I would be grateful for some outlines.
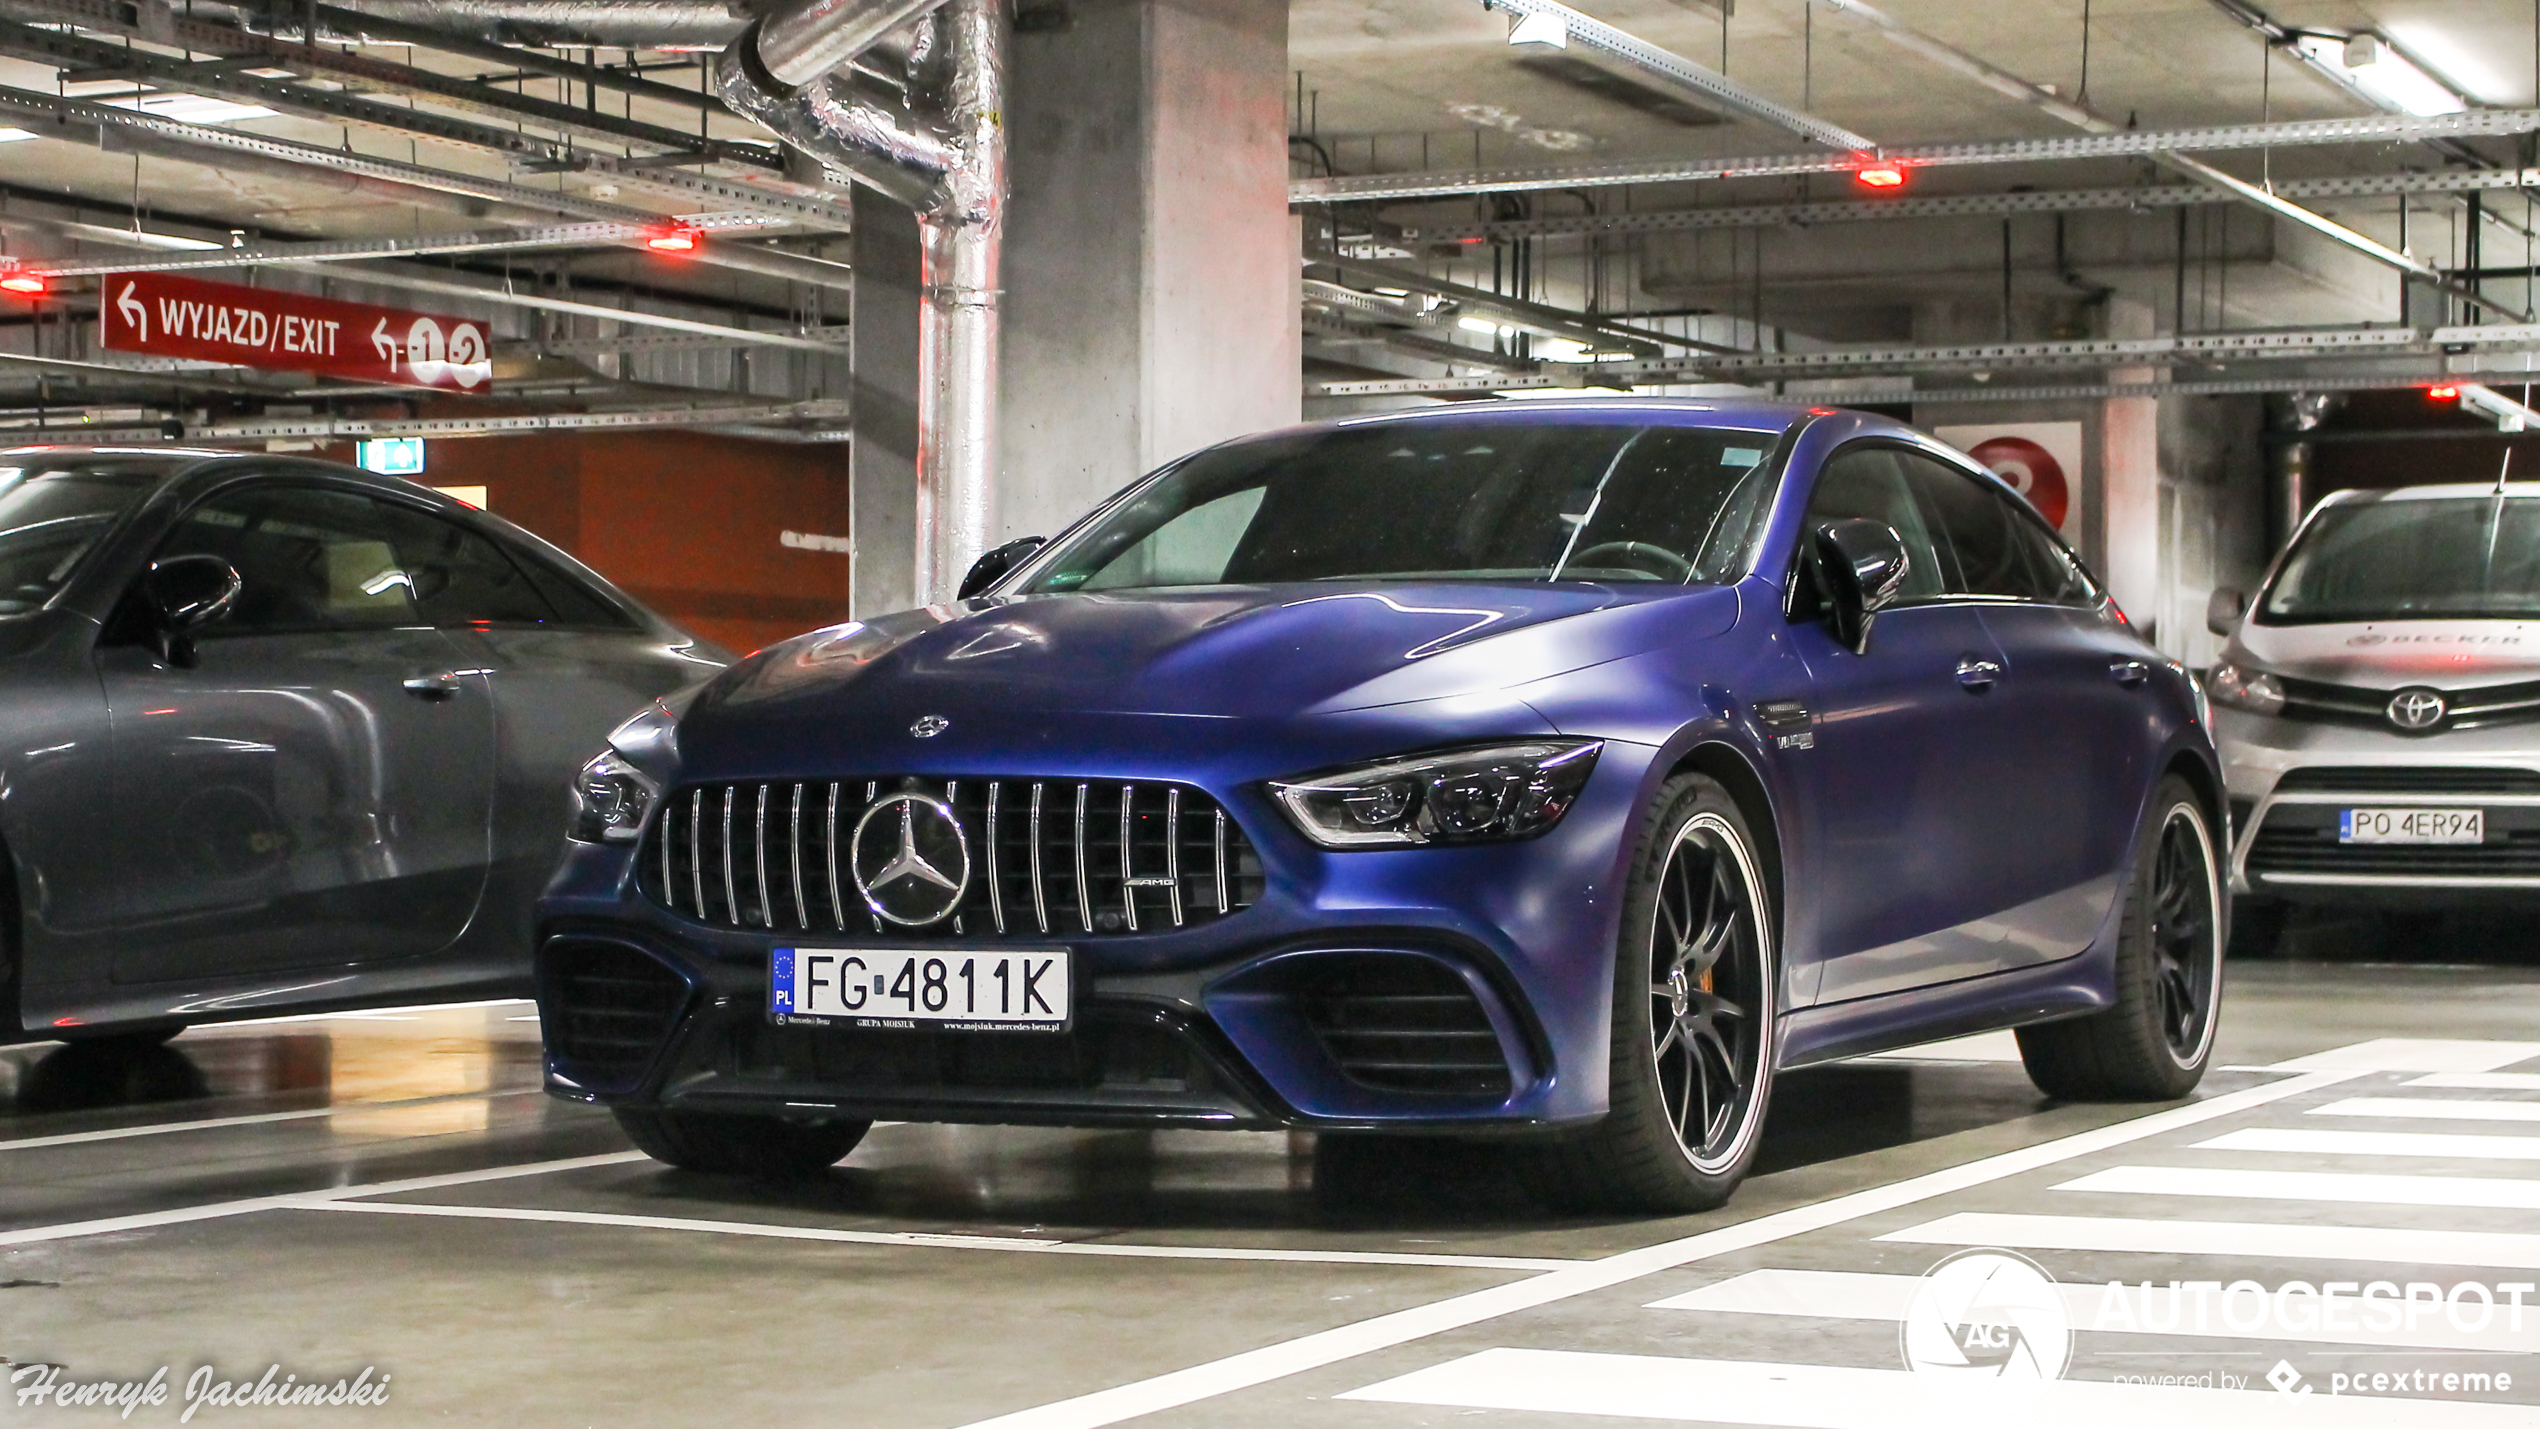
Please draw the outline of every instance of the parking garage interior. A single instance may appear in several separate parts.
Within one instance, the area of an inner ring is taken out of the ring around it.
[[[1065,529],[1143,474],[1218,443],[1299,423],[1566,399],[1764,400],[1907,422],[1999,474],[2073,550],[2138,634],[2210,692],[2255,596],[2323,502],[2540,480],[2540,7],[2493,0],[1394,0],[0,0],[0,467],[51,445],[324,459],[427,485],[550,544],[707,647],[741,657],[799,634],[957,602],[983,553]],[[919,1426],[1998,1423],[2042,1413],[2219,1424],[2507,1425],[2540,1414],[2540,1147],[2540,822],[2540,755],[2497,734],[2479,758],[2521,782],[2426,786],[2398,802],[2486,801],[2487,857],[2343,866],[2336,836],[2268,818],[2367,796],[2231,786],[2225,861],[2237,907],[2210,1070],[2191,1098],[2153,1105],[2060,1100],[2038,1090],[2007,1027],[1795,1070],[1780,1079],[1750,1178],[1723,1209],[1661,1218],[1583,1212],[1518,1175],[1490,1139],[884,1121],[825,1175],[770,1185],[660,1165],[599,1108],[552,1096],[528,985],[458,999],[236,1008],[132,1037],[0,1022],[0,1391],[27,1422],[171,1422],[199,1400],[204,1421]],[[1969,1389],[1915,1356],[1919,1288],[1959,1253],[2015,1255],[2056,1287],[2052,1384]],[[189,293],[205,311],[384,314],[322,360],[173,317]],[[2527,619],[2487,619],[2482,640],[2540,640]],[[340,1390],[324,1404],[278,1402],[283,1380]],[[2479,679],[2540,680],[2517,650]]]

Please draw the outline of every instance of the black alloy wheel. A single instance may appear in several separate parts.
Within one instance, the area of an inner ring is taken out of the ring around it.
[[[2051,1095],[2072,1100],[2168,1100],[2185,1096],[2198,1084],[2210,1059],[2218,1022],[2228,908],[2212,825],[2193,788],[2172,774],[2158,785],[2140,838],[2113,959],[2114,1005],[2094,1015],[2017,1029],[2023,1061],[2034,1084]]]
[[[1755,1160],[1774,1073],[1779,1024],[1777,923],[1762,857],[1742,809],[1719,783],[1703,775],[1681,775],[1662,786],[1632,857],[1617,949],[1607,1115],[1593,1127],[1549,1143],[1535,1161],[1538,1196],[1567,1209],[1677,1214],[1714,1209],[1727,1200]]]

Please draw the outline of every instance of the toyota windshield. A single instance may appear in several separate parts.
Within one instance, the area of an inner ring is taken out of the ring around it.
[[[2521,619],[2540,616],[2540,500],[2516,494],[2366,501],[2328,506],[2307,524],[2255,613],[2260,624],[2307,624],[2393,620],[2478,618]]]
[[[1739,577],[1772,495],[1776,432],[1648,424],[1530,424],[1466,420],[1317,430],[1229,445],[1194,456],[1141,488],[1044,558],[1020,590],[1035,593],[1340,580],[1467,581],[1725,582]]]

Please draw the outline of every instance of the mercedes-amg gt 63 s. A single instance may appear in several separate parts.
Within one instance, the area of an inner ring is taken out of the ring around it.
[[[1051,542],[1001,546],[974,568],[959,601],[798,636],[628,723],[581,775],[576,843],[541,906],[539,983],[552,1092],[611,1107],[640,1148],[691,1170],[801,1175],[845,1156],[874,1120],[1299,1129],[1503,1137],[1510,1165],[1556,1202],[1667,1211],[1718,1205],[1752,1164],[1776,1071],[1958,1034],[2013,1027],[2038,1085],[2072,1098],[2173,1099],[2196,1085],[2214,1044],[2224,921],[2222,781],[2192,679],[2140,638],[2049,527],[2004,485],[1948,448],[1882,417],[1754,403],[1582,399],[1370,417],[1281,431],[1205,450],[1131,486]]]

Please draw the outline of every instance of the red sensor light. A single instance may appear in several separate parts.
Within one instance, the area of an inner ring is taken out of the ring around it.
[[[678,227],[657,232],[647,237],[646,246],[656,251],[675,253],[691,253],[698,247],[698,234],[696,230],[684,227]]]
[[[2459,396],[2458,386],[2448,384],[2431,385],[2427,390],[2427,395],[2431,400],[2441,402],[2456,401]]]
[[[47,291],[46,279],[38,275],[26,273],[11,273],[0,277],[0,289],[26,295],[40,295]]]
[[[1872,162],[1854,171],[1856,182],[1866,187],[1874,189],[1899,189],[1907,182],[1903,166],[1885,162]]]

